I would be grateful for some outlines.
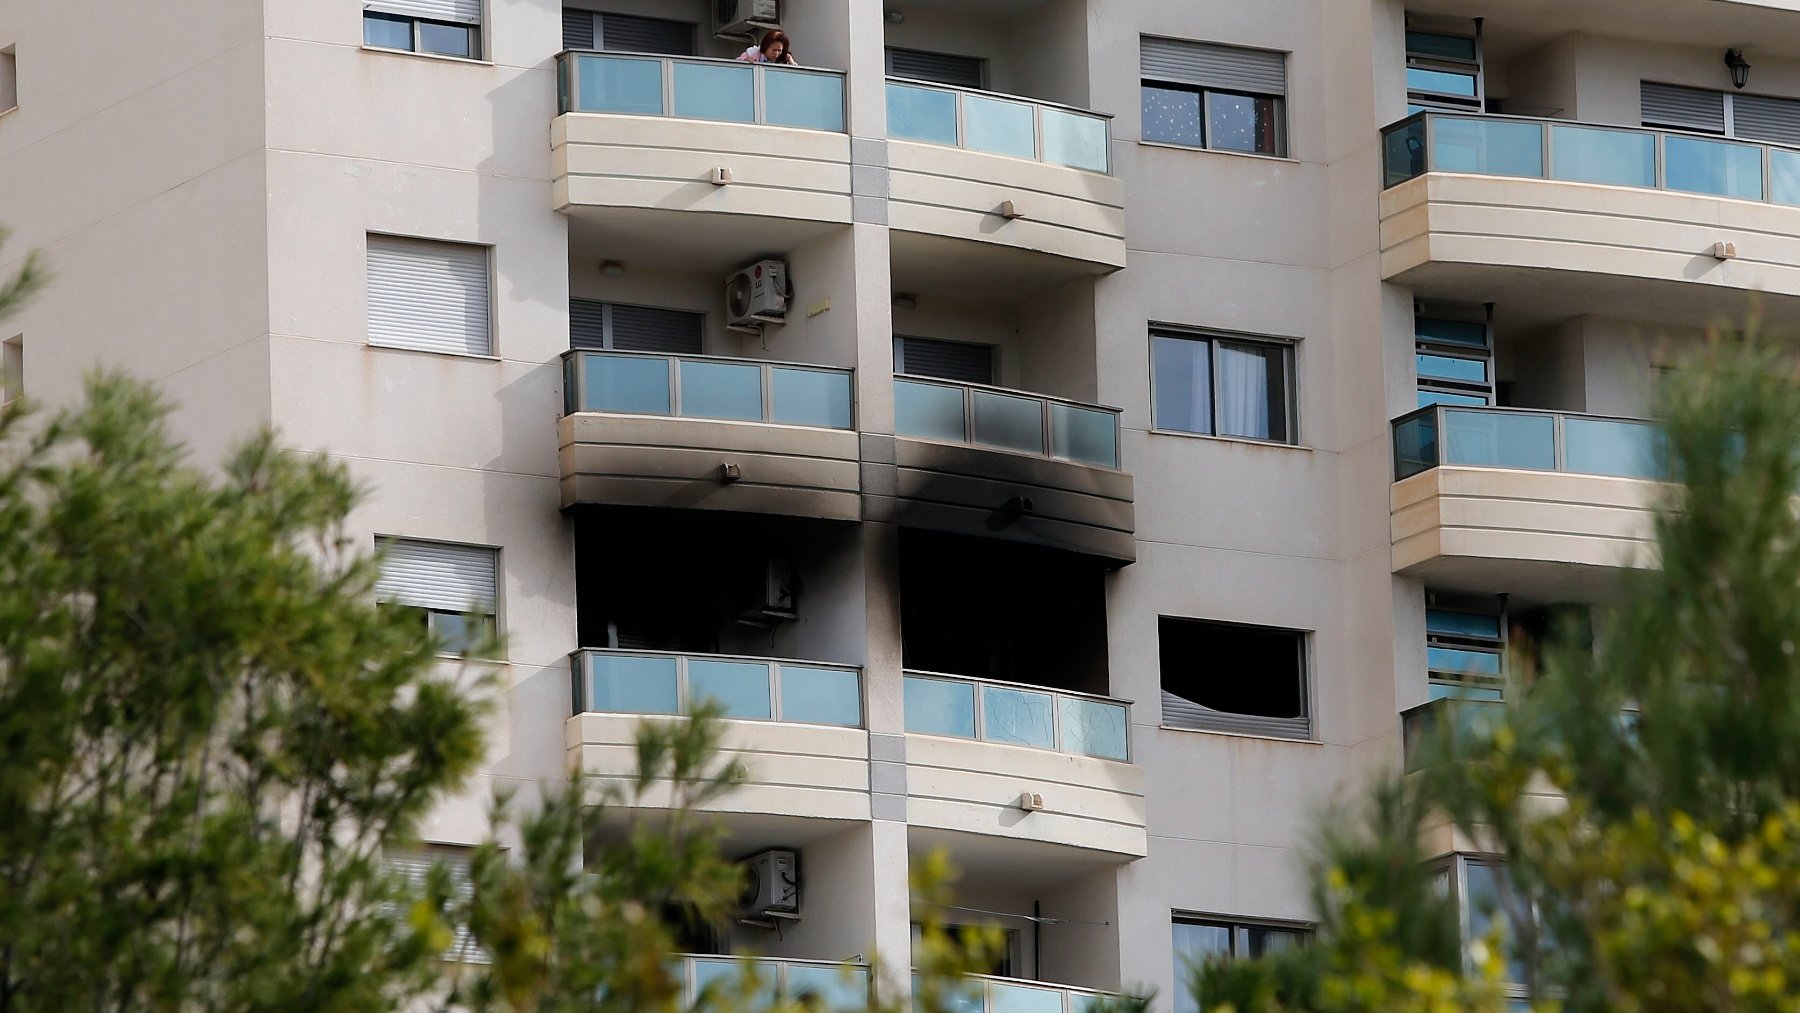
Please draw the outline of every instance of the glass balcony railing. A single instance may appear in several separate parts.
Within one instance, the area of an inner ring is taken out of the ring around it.
[[[1112,698],[937,673],[907,672],[904,676],[904,728],[909,732],[1019,745],[1123,761],[1129,761],[1128,702]]]
[[[689,713],[701,699],[713,700],[728,718],[857,727],[863,726],[863,702],[860,669],[846,666],[721,655],[602,649],[582,649],[571,654],[573,711],[577,714],[586,712],[675,715]]]
[[[1390,187],[1431,171],[1585,182],[1693,193],[1800,206],[1800,149],[1675,131],[1503,116],[1419,112],[1382,130],[1384,186]]]
[[[947,997],[949,1007],[959,1013],[1098,1013],[1120,1007],[1123,996],[1112,993],[1020,979],[977,975],[966,978],[966,986]],[[919,995],[918,978],[914,974],[914,996]]]
[[[1445,733],[1444,729],[1448,726],[1450,735],[1463,737],[1486,733],[1505,717],[1505,704],[1496,700],[1463,699],[1448,697],[1434,700],[1402,712],[1404,762],[1407,770],[1418,769],[1429,745]]]
[[[1101,173],[1110,173],[1110,117],[1104,114],[1022,98],[890,77],[887,83],[888,137],[923,142],[1046,162]]]
[[[572,350],[564,355],[565,413],[595,412],[754,422],[848,430],[854,427],[851,370],[837,368],[718,357],[626,352]]]
[[[1118,409],[1087,405],[1022,392],[942,380],[895,377],[896,434],[905,437],[964,444],[1037,455],[1112,468],[1119,467]]]
[[[743,63],[734,60],[578,51],[567,51],[558,56],[559,112],[609,113],[784,126],[836,132],[845,131],[844,73],[837,71]]]
[[[1664,436],[1658,425],[1646,421],[1515,408],[1453,407],[1435,404],[1408,414],[1392,422],[1396,482],[1440,465],[1545,471],[1654,480],[1667,478],[1668,468]]]
[[[868,965],[801,960],[719,956],[685,955],[678,957],[683,993],[683,1008],[697,1008],[697,1000],[709,990],[735,996],[739,987],[749,983],[751,991],[742,1007],[748,1011],[772,1009],[779,1005],[806,1004],[806,1008],[830,1011],[864,1010],[870,1007],[870,977]]]

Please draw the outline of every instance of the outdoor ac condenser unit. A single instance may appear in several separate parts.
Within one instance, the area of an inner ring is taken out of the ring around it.
[[[766,323],[782,323],[785,319],[787,308],[787,268],[784,262],[777,260],[761,260],[747,266],[728,277],[725,283],[728,327],[753,327]]]
[[[717,0],[717,34],[748,38],[753,29],[771,29],[780,27],[780,0]]]
[[[798,915],[800,905],[800,895],[797,854],[792,850],[774,849],[757,854],[743,861],[747,881],[743,898],[742,917],[749,919],[768,919],[774,917]]]

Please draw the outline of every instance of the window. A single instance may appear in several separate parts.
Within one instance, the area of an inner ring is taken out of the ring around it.
[[[1405,33],[1406,53],[1406,86],[1410,113],[1426,109],[1481,112],[1485,101],[1482,42],[1479,36],[1413,30],[1409,28]]]
[[[984,87],[985,60],[974,57],[889,47],[885,50],[886,76],[931,82],[955,87],[980,90]]]
[[[1311,936],[1311,929],[1299,926],[1214,919],[1177,914],[1172,918],[1175,1006],[1176,1013],[1199,1013],[1198,999],[1188,985],[1191,972],[1213,959],[1257,958],[1269,953],[1304,943]]]
[[[375,543],[384,556],[376,590],[379,601],[418,609],[421,621],[428,633],[438,639],[445,654],[461,655],[496,631],[498,590],[496,549],[398,538],[378,537]]]
[[[24,395],[24,345],[22,336],[15,336],[0,344],[0,405],[10,404]]]
[[[1503,661],[1506,645],[1506,620],[1502,603],[1498,600],[1459,599],[1428,590],[1426,616],[1427,663],[1431,700],[1447,698],[1498,701],[1504,696]]]
[[[570,347],[575,349],[659,352],[669,354],[700,354],[703,347],[704,315],[699,313],[573,298],[570,302]]]
[[[473,894],[469,871],[473,848],[460,845],[425,844],[414,847],[384,847],[381,860],[384,871],[402,878],[412,891],[423,892],[433,867],[442,865],[448,874],[454,900],[465,901]],[[486,963],[492,958],[475,943],[467,924],[457,921],[452,943],[442,954],[443,960]]]
[[[1415,354],[1418,407],[1439,404],[1470,406],[1486,406],[1495,404],[1495,384],[1491,325],[1479,307],[1437,306],[1415,304]]]
[[[563,8],[563,47],[568,50],[597,49],[604,51],[646,53],[674,56],[695,56],[695,24],[688,22],[659,18],[599,12],[574,8]]]
[[[1712,134],[1727,137],[1800,146],[1800,100],[1668,85],[1645,81],[1640,85],[1641,121],[1644,126]],[[1673,162],[1679,162],[1681,152],[1666,156]]]
[[[1485,941],[1499,922],[1506,939],[1507,963],[1503,979],[1514,984],[1525,980],[1524,967],[1517,955],[1521,932],[1519,920],[1523,920],[1528,928],[1536,923],[1537,914],[1527,899],[1513,895],[1503,861],[1483,856],[1456,854],[1435,871],[1439,887],[1453,902],[1465,954],[1469,954],[1475,941]],[[1508,990],[1512,999],[1529,998],[1516,984]],[[1539,940],[1539,946],[1547,946],[1548,940]]]
[[[1141,40],[1142,109],[1142,140],[1230,151],[1275,155],[1285,155],[1285,53],[1145,36]]]
[[[482,55],[481,42],[482,0],[371,0],[364,4],[363,21],[365,46],[479,60]]]
[[[1248,438],[1283,443],[1296,442],[1292,400],[1293,348],[1291,344],[1188,333],[1170,330],[1152,330],[1153,399],[1155,426],[1158,430]]]
[[[968,383],[993,384],[995,380],[995,348],[988,345],[897,335],[894,340],[895,374],[931,377]]]
[[[491,355],[488,249],[480,246],[373,235],[367,238],[367,271],[369,342],[373,345],[464,355]]]
[[[1290,738],[1309,738],[1310,734],[1305,632],[1164,616],[1158,622],[1162,710],[1164,727],[1222,731]]]
[[[18,108],[17,67],[15,47],[0,48],[0,114]]]

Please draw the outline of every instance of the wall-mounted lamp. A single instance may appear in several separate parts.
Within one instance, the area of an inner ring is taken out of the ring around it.
[[[607,277],[613,278],[622,277],[625,273],[625,267],[623,263],[615,260],[605,260],[600,263],[599,268],[601,274]]]
[[[1734,88],[1743,89],[1747,84],[1749,71],[1751,66],[1744,57],[1741,49],[1732,48],[1727,50],[1724,56],[1724,63],[1729,69],[1731,78]]]
[[[911,293],[897,292],[892,295],[892,308],[901,311],[910,311],[917,308],[917,297]]]

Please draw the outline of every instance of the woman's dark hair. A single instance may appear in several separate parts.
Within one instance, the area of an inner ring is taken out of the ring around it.
[[[766,56],[773,43],[780,42],[783,46],[783,52],[784,58],[792,56],[792,43],[788,36],[778,28],[770,31],[763,37],[758,45],[758,49]]]

